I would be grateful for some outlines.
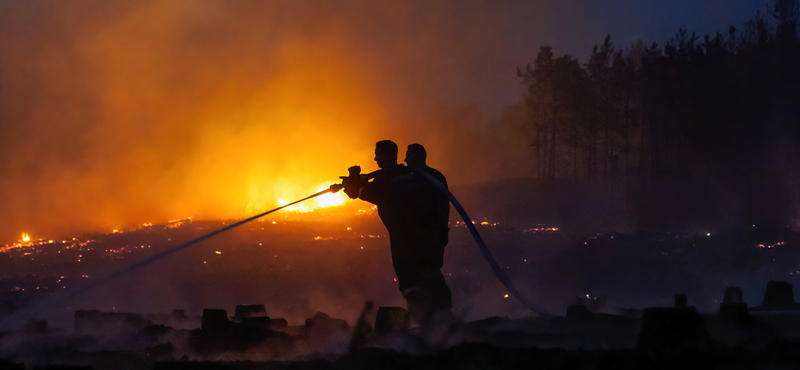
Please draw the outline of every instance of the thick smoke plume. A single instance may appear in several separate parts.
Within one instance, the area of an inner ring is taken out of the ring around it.
[[[15,239],[22,230],[40,236],[95,229],[110,230],[128,225],[185,217],[229,217],[275,205],[277,198],[294,199],[335,181],[352,163],[372,167],[372,143],[390,137],[402,146],[418,141],[430,146],[433,160],[444,157],[448,151],[436,145],[441,137],[428,111],[442,100],[433,98],[461,72],[444,58],[449,54],[432,18],[416,19],[414,7],[401,5],[372,12],[322,2],[216,3],[150,1],[119,4],[99,2],[30,3],[8,2],[2,3],[0,119],[3,125],[2,150],[2,237]]]
[[[500,130],[494,122],[504,106],[517,102],[523,90],[513,71],[533,59],[540,44],[564,49],[588,51],[598,35],[625,32],[636,39],[645,28],[625,30],[593,21],[596,12],[613,12],[636,4],[618,4],[601,10],[578,1],[497,6],[475,2],[374,4],[370,2],[283,1],[218,3],[191,1],[98,2],[1,1],[0,6],[0,200],[0,237],[10,242],[25,231],[36,237],[56,237],[76,231],[102,230],[185,217],[230,217],[274,205],[278,197],[290,199],[308,194],[341,175],[350,164],[371,165],[373,142],[391,137],[402,147],[416,141],[429,147],[430,163],[444,171],[455,185],[530,174],[522,159],[526,149],[511,130]],[[665,17],[654,38],[666,38],[676,28],[675,14]],[[729,25],[731,16],[701,23],[715,30]],[[745,6],[729,7],[730,13]]]

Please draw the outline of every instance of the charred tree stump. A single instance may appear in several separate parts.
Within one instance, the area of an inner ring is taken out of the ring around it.
[[[644,308],[642,319],[642,326],[637,345],[637,349],[644,349],[663,354],[679,354],[689,352],[700,352],[709,350],[715,343],[706,330],[704,320],[693,307],[682,309],[658,307]]]
[[[739,287],[727,287],[723,301],[720,305],[719,318],[721,321],[734,322],[740,325],[744,325],[750,322],[751,318],[747,312],[747,304],[742,302],[742,289]]]
[[[229,323],[227,315],[227,311],[223,309],[203,309],[202,321],[201,330],[205,331],[214,332],[226,332],[228,329]]]

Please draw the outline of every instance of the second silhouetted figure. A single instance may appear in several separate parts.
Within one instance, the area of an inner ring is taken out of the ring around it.
[[[407,302],[411,318],[421,324],[425,324],[436,314],[449,314],[452,306],[450,292],[441,273],[444,247],[447,240],[446,215],[442,216],[441,192],[427,180],[413,169],[397,163],[398,146],[393,142],[388,140],[376,142],[375,159],[380,170],[372,173],[372,182],[360,174],[360,167],[354,166],[349,169],[350,175],[345,181],[345,193],[352,198],[358,198],[377,205],[379,215],[389,234],[392,259],[400,290]],[[444,228],[441,220],[445,220]]]

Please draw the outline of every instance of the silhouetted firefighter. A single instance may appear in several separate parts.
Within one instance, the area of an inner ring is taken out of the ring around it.
[[[406,300],[411,318],[421,324],[425,324],[437,313],[449,314],[452,306],[450,290],[446,285],[440,270],[442,266],[444,247],[447,242],[447,215],[442,215],[441,194],[434,186],[421,176],[415,174],[413,169],[397,163],[398,146],[393,142],[385,139],[376,143],[375,160],[380,169],[368,177],[363,175],[359,166],[349,167],[349,176],[344,182],[344,191],[351,198],[358,198],[377,205],[379,215],[389,233],[393,264],[401,292]],[[411,163],[418,165],[420,157],[414,148],[411,152]],[[420,169],[424,169],[424,157],[423,153]]]
[[[447,189],[447,182],[445,176],[439,171],[426,165],[427,153],[423,145],[414,143],[407,147],[405,162],[413,171],[424,171],[441,183]],[[444,247],[448,243],[449,225],[448,227],[450,206],[448,196],[440,191],[436,191],[436,201],[439,208],[438,217],[439,215],[439,222],[438,229],[440,232],[442,252]]]

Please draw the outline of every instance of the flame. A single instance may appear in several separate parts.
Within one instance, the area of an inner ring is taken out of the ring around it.
[[[311,200],[286,207],[285,210],[299,212],[312,212],[317,209],[322,208],[340,206],[346,201],[344,194],[340,192],[336,193],[327,193],[319,196]],[[280,198],[277,198],[277,202],[279,206],[284,206],[291,203]],[[329,188],[329,185],[324,185],[318,188],[317,192],[325,190]]]
[[[285,208],[285,210],[299,212],[311,212],[312,210],[311,208],[306,205],[302,203],[292,205]],[[277,200],[279,206],[284,206],[290,203],[289,202],[281,199]]]
[[[22,241],[25,242],[29,242],[31,240],[30,236],[26,233],[22,233]]]
[[[318,208],[336,206],[341,205],[346,201],[342,192],[337,193],[327,193],[320,196],[314,199],[316,203]],[[328,188],[328,186],[323,186],[318,189],[318,191],[322,191]]]

